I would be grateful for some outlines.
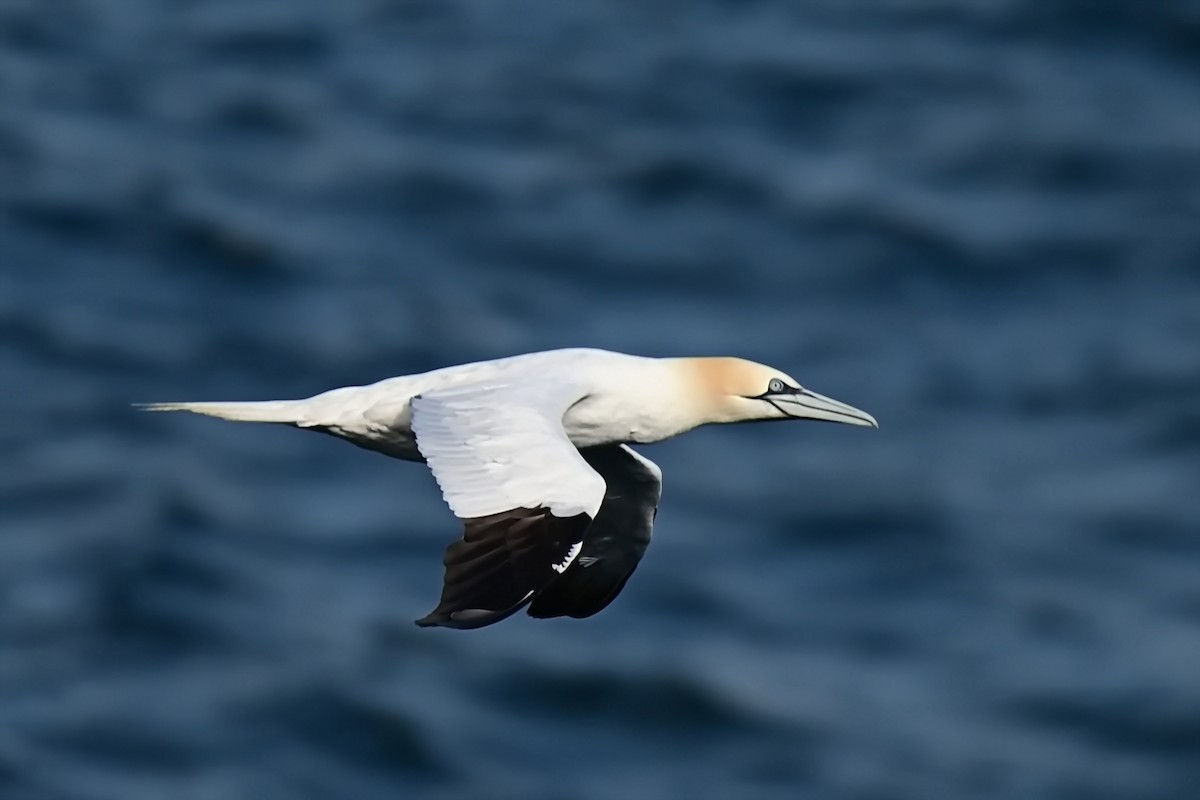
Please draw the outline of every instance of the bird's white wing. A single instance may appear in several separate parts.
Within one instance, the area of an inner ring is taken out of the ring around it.
[[[438,606],[417,624],[464,628],[480,627],[507,617],[525,605],[556,576],[564,572],[580,552],[585,532],[602,504],[607,485],[568,439],[561,422],[566,411],[586,394],[585,389],[569,384],[539,382],[535,389],[525,385],[480,383],[427,393],[412,399],[412,427],[419,450],[429,465],[451,510],[464,522],[464,535],[446,549],[443,593]]]
[[[461,519],[482,517],[519,508],[545,508],[559,518],[584,513],[594,518],[604,497],[605,483],[569,440],[561,422],[566,411],[587,393],[576,384],[539,382],[536,386],[482,383],[429,392],[412,399],[412,426],[418,448],[431,469],[451,510]]]

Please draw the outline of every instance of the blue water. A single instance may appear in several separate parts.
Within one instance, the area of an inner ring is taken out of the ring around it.
[[[847,800],[1193,798],[1200,780],[1200,5],[1059,0],[716,2],[393,0],[1,0],[0,34],[0,799],[10,800],[809,798]],[[875,413],[880,431],[817,424],[711,429],[645,449],[667,476],[654,542],[624,594],[587,621],[514,619],[474,633],[414,628],[439,595],[441,550],[459,531],[425,470],[301,431],[131,412],[130,401],[293,397],[463,361],[578,344],[653,355],[736,354],[777,365],[813,388]]]

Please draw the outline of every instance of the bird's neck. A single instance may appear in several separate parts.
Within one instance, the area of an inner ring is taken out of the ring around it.
[[[573,443],[580,447],[618,443],[649,443],[667,439],[713,420],[709,409],[697,402],[692,379],[689,373],[672,363],[676,359],[641,359],[599,377],[594,391],[570,409],[564,417],[564,426]]]

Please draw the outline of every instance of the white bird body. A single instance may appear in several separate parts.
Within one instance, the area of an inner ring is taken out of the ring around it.
[[[465,522],[466,534],[448,549],[442,604],[419,624],[475,628],[500,620],[529,603],[532,616],[587,616],[605,607],[622,587],[645,550],[661,490],[661,471],[627,445],[662,441],[703,424],[791,418],[821,419],[876,426],[871,415],[807,390],[779,371],[753,362],[729,358],[651,358],[582,348],[525,354],[386,379],[370,385],[339,388],[302,400],[237,403],[156,403],[149,410],[185,410],[235,421],[273,422],[322,431],[396,458],[428,463],[452,511]]]
[[[681,376],[663,360],[583,348],[532,353],[434,370],[421,374],[391,378],[367,386],[336,389],[310,399],[303,410],[315,426],[335,427],[338,434],[368,448],[385,450],[390,456],[423,462],[411,432],[411,399],[425,393],[467,386],[507,388],[528,386],[535,396],[538,387],[561,379],[579,387],[580,401],[569,406],[562,418],[562,426],[570,442],[579,448],[622,442],[647,443],[664,440],[695,426],[676,401],[684,395]]]

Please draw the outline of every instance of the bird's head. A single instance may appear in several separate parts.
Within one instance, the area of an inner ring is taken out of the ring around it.
[[[719,357],[715,358],[696,358],[683,360],[696,394],[698,409],[705,422],[712,423],[798,419],[818,420],[873,427],[878,427],[876,420],[868,413],[809,390],[782,371],[744,359]]]

